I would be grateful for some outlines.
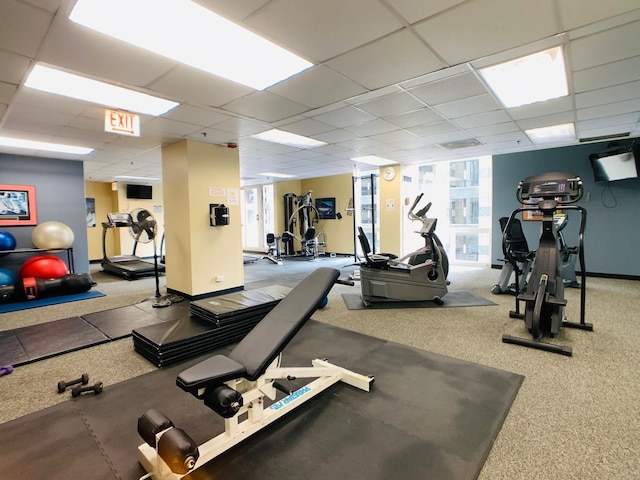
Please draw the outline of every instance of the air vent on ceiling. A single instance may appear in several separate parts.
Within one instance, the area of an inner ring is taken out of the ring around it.
[[[482,145],[481,142],[474,138],[467,139],[450,142],[439,144],[441,147],[452,150],[455,149],[467,148]]]
[[[578,141],[581,143],[585,143],[598,141],[609,140],[627,137],[630,135],[630,132],[624,132],[626,133],[621,133],[609,135],[599,136],[596,137],[582,138]]]

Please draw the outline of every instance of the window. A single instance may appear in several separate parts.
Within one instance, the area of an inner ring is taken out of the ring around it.
[[[420,193],[424,194],[421,204],[433,202],[427,216],[438,219],[436,233],[443,243],[451,264],[486,265],[491,264],[491,170],[492,160],[490,156],[458,160],[434,162],[417,166],[407,166],[402,175],[418,179],[407,183],[402,195],[411,200]],[[403,216],[403,254],[407,254],[421,246],[419,236],[414,233],[417,226]]]

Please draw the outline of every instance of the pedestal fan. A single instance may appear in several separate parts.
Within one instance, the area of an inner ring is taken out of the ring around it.
[[[157,250],[156,245],[157,223],[151,212],[143,208],[137,208],[130,213],[132,221],[129,230],[130,234],[134,240],[134,255],[138,243],[147,243],[151,242],[153,246],[155,285],[156,289],[155,294],[156,301],[151,305],[155,308],[167,307],[176,302],[182,300],[182,297],[172,296],[169,297],[160,295],[159,280],[159,274]]]

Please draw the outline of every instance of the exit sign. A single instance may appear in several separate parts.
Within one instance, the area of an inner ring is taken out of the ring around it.
[[[139,137],[140,135],[140,119],[138,115],[127,112],[107,109],[105,112],[105,131],[115,133]]]

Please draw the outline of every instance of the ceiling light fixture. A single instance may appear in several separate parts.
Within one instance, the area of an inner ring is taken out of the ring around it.
[[[263,90],[312,66],[310,62],[189,0],[113,0],[97,2],[93,0],[78,0],[69,17],[72,21],[107,35],[179,62],[258,90]]]
[[[271,172],[265,172],[261,173],[258,173],[258,175],[269,177],[280,178],[292,178],[297,177],[294,175],[281,173]]]
[[[567,123],[558,125],[525,130],[526,133],[534,144],[544,144],[558,142],[575,140],[576,139],[574,124],[572,123]]]
[[[364,163],[369,165],[380,166],[393,164],[397,164],[398,162],[380,157],[371,155],[366,156],[353,157],[351,160],[361,163]]]
[[[159,178],[155,177],[151,177],[131,176],[122,175],[120,176],[115,176],[114,179],[116,181],[133,181],[153,183],[159,182],[162,180]]]
[[[50,93],[61,95],[118,109],[156,116],[163,114],[179,105],[178,103],[121,87],[91,79],[39,64],[35,64],[25,83],[25,86]]]
[[[45,142],[27,140],[5,137],[0,137],[0,146],[4,146],[23,149],[37,150],[82,155],[90,154],[94,149],[91,148]]]
[[[550,49],[486,68],[479,69],[478,73],[482,76],[490,88],[506,108],[511,108],[560,97],[568,95],[568,89],[566,71],[563,52],[561,45]]]
[[[289,132],[277,129],[272,129],[257,134],[251,135],[251,137],[266,141],[301,148],[314,148],[327,144],[321,141]]]

